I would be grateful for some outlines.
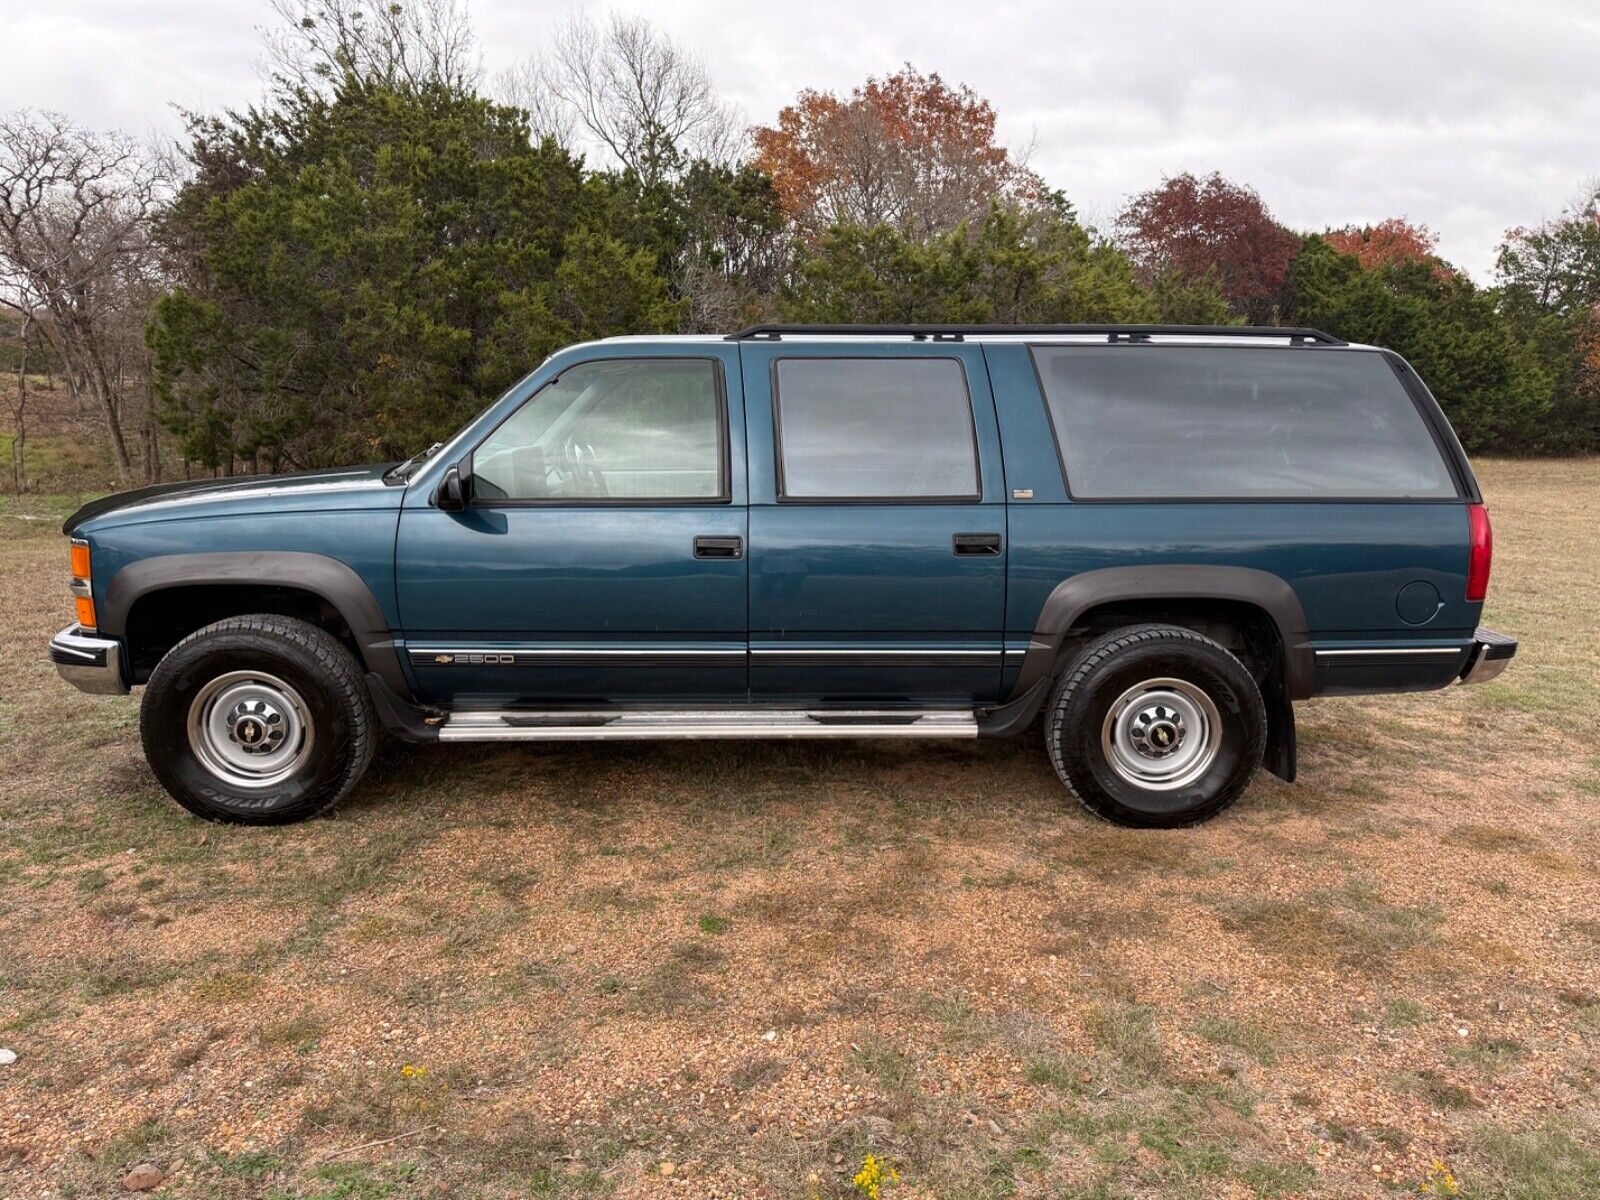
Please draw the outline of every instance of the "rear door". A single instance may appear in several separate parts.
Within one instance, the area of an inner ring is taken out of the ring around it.
[[[1006,570],[1006,505],[994,409],[981,348],[955,343],[867,344],[782,341],[742,344],[750,454],[750,666],[752,700],[810,705],[964,707],[996,698],[1001,684]]]

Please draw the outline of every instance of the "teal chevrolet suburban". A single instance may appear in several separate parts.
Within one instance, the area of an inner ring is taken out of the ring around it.
[[[618,338],[571,347],[550,358],[446,442],[399,464],[155,486],[90,502],[67,520],[77,618],[49,647],[62,676],[87,692],[143,690],[140,735],[153,772],[179,803],[206,819],[267,825],[327,810],[362,778],[381,730],[411,742],[522,742],[632,738],[977,738],[1038,728],[1060,780],[1091,811],[1124,825],[1180,827],[1220,813],[1262,767],[1289,781],[1295,776],[1294,701],[1317,695],[1414,691],[1492,678],[1515,654],[1515,641],[1478,626],[1491,564],[1490,523],[1468,462],[1432,395],[1399,355],[1306,329],[1160,326],[760,326],[731,335]]]

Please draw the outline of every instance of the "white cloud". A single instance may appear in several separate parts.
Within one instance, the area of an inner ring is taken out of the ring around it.
[[[1108,222],[1128,195],[1180,170],[1215,170],[1256,187],[1281,220],[1306,229],[1406,215],[1439,231],[1443,254],[1486,279],[1503,229],[1553,214],[1600,165],[1600,13],[1584,0],[1525,0],[1517,4],[1372,2],[1270,7],[1234,0],[1206,4],[998,3],[979,8],[950,0],[750,5],[746,0],[631,7],[701,53],[724,90],[755,121],[766,121],[803,86],[840,90],[907,61],[973,87],[994,102],[1010,145],[1034,144],[1033,165],[1092,218]],[[180,128],[170,105],[202,109],[245,103],[259,94],[257,27],[272,18],[264,3],[241,0],[53,0],[0,0],[0,20],[12,48],[0,86],[0,110],[24,106],[62,109],[85,123],[144,131]],[[474,16],[490,72],[538,48],[569,5],[473,0]]]

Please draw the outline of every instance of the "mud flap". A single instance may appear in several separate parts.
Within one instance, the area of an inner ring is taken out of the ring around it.
[[[1293,706],[1280,678],[1273,678],[1263,690],[1263,696],[1267,709],[1267,741],[1262,763],[1269,772],[1288,783],[1294,782],[1297,772],[1296,732]]]
[[[400,741],[411,743],[436,743],[439,739],[439,727],[447,715],[441,710],[419,706],[400,696],[375,672],[367,672],[366,680],[374,711],[385,730]]]

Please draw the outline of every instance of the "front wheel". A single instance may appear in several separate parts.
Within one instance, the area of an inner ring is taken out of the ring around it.
[[[232,823],[264,825],[300,821],[330,808],[354,786],[369,765],[374,750],[374,723],[368,693],[358,664],[348,650],[326,631],[298,619],[266,614],[231,618],[206,627],[187,637],[164,656],[150,677],[141,706],[141,735],[147,760],[163,786],[183,806],[203,818]]]
[[[1266,709],[1254,677],[1236,657],[1215,641],[1180,626],[1145,625],[1114,631],[1084,648],[1069,664],[1055,690],[1046,720],[1046,743],[1057,774],[1080,801],[1095,814],[1124,826],[1179,827],[1209,819],[1230,805],[1247,786],[1261,762],[1266,742]]]

